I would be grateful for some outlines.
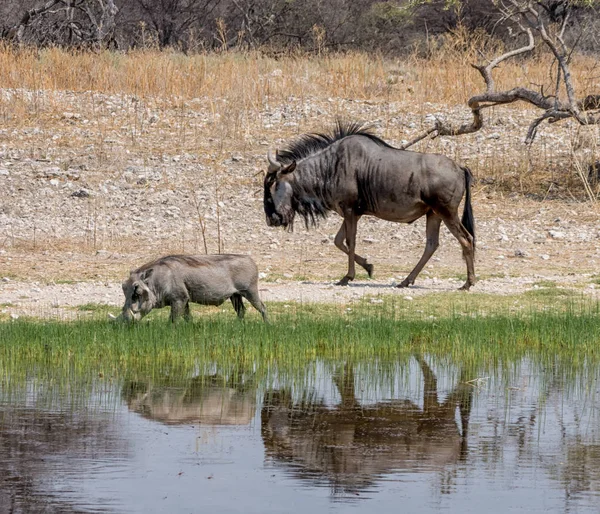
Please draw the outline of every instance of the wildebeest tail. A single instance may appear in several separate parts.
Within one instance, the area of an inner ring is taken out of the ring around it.
[[[473,176],[469,168],[465,166],[461,166],[461,168],[464,172],[465,176],[465,189],[466,193],[463,214],[461,222],[473,238],[473,248],[475,248],[475,226],[471,198],[471,183],[473,179]]]

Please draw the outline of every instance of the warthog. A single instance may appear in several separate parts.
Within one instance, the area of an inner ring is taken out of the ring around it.
[[[335,238],[335,245],[348,256],[348,272],[337,284],[346,286],[355,276],[355,261],[372,276],[373,265],[355,252],[357,225],[362,215],[371,215],[387,221],[410,223],[426,215],[426,245],[423,255],[415,267],[398,287],[406,287],[413,284],[417,276],[438,247],[440,226],[443,222],[460,243],[467,266],[467,280],[461,289],[468,289],[475,283],[474,262],[475,237],[470,187],[472,176],[468,169],[441,155],[403,151],[392,147],[360,125],[339,123],[331,134],[310,134],[304,135],[275,157],[268,153],[269,166],[264,183],[264,209],[268,226],[292,227],[295,215],[301,214],[307,227],[333,210],[343,217],[343,223]],[[465,200],[462,220],[458,215],[458,207],[464,195]]]
[[[256,409],[256,390],[251,380],[245,382],[236,382],[233,377],[228,380],[219,375],[196,377],[188,381],[179,381],[170,376],[168,383],[152,382],[127,382],[123,389],[123,396],[129,408],[148,419],[170,425],[189,424],[197,424],[216,426],[223,425],[249,425],[254,417]]]
[[[153,309],[171,306],[171,321],[175,321],[180,315],[189,321],[191,317],[189,303],[192,302],[204,305],[221,305],[225,300],[230,299],[240,319],[244,318],[245,308],[242,298],[246,298],[261,314],[264,321],[267,321],[266,309],[258,295],[258,273],[256,265],[249,256],[224,254],[222,255],[174,255],[163,257],[146,264],[131,272],[129,277],[122,285],[125,301],[120,318],[126,321],[139,321]]]

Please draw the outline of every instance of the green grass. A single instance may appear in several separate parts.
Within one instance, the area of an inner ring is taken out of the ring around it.
[[[166,371],[188,374],[198,368],[214,366],[227,369],[232,365],[264,369],[274,365],[289,370],[304,366],[307,360],[344,361],[388,361],[406,358],[416,352],[440,356],[453,355],[463,362],[479,363],[512,360],[533,351],[551,358],[558,355],[571,361],[597,360],[600,353],[600,318],[596,303],[552,312],[540,311],[480,316],[476,311],[464,314],[460,312],[444,317],[416,319],[404,316],[393,302],[374,305],[357,304],[350,308],[332,305],[292,305],[286,309],[283,304],[271,309],[272,324],[263,324],[255,314],[240,323],[229,309],[215,310],[191,323],[180,322],[172,325],[165,320],[166,312],[135,325],[128,326],[97,319],[70,322],[19,320],[0,324],[0,380],[24,376],[32,371],[61,375],[73,373],[94,376],[119,377],[130,373],[151,375]]]
[[[75,309],[79,311],[96,312],[106,313],[113,312],[114,308],[105,304],[91,303],[85,303],[87,304],[82,304],[75,307]]]
[[[556,282],[554,281],[546,280],[543,280],[533,283],[533,286],[536,286],[542,288],[556,288],[557,286]]]

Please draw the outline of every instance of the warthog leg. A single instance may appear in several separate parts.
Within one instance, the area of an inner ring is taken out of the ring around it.
[[[467,267],[467,279],[464,285],[459,289],[464,290],[469,290],[470,287],[475,284],[474,261],[474,249],[473,238],[466,228],[463,226],[456,213],[452,218],[443,220],[445,224],[450,231],[457,239],[462,246],[463,254]]]
[[[426,225],[426,244],[424,252],[421,258],[415,267],[410,273],[398,286],[399,288],[403,288],[413,284],[417,276],[429,260],[439,246],[439,232],[442,219],[432,211],[427,212]]]
[[[250,302],[252,306],[258,310],[261,314],[264,322],[268,322],[266,308],[262,301],[260,299],[258,291],[258,286],[256,282],[250,286],[248,290],[239,292],[240,294]]]
[[[335,246],[342,251],[347,255],[349,254],[348,247],[345,245],[344,240],[346,237],[346,223],[344,220],[338,232],[335,237],[334,242]],[[368,263],[366,258],[361,257],[360,255],[354,254],[354,259],[356,263],[357,263],[366,270],[371,279],[373,272],[373,265]],[[358,222],[358,218],[356,221]]]
[[[184,316],[187,322],[191,320],[191,316],[189,308],[189,299],[183,300],[176,300],[171,303],[171,309],[170,318],[171,322],[175,322],[179,316]]]
[[[192,320],[192,316],[191,315],[189,301],[185,304],[184,315],[184,317],[185,321],[189,322]]]
[[[237,315],[240,320],[244,318],[245,312],[245,307],[243,303],[242,297],[239,293],[235,293],[230,298]]]
[[[362,266],[368,273],[371,278],[373,271],[373,265],[369,264],[366,259],[356,254],[355,250],[357,227],[358,222],[361,216],[357,215],[351,211],[346,212],[343,223],[335,238],[334,245],[348,255],[348,272],[336,285],[346,286],[355,276],[355,262]]]

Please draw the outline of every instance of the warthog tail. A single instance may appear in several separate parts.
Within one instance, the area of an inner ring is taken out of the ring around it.
[[[461,222],[473,238],[473,249],[475,249],[475,226],[471,198],[471,183],[473,179],[473,176],[469,168],[465,166],[461,166],[462,169],[465,175],[465,186],[466,194],[463,214]]]

